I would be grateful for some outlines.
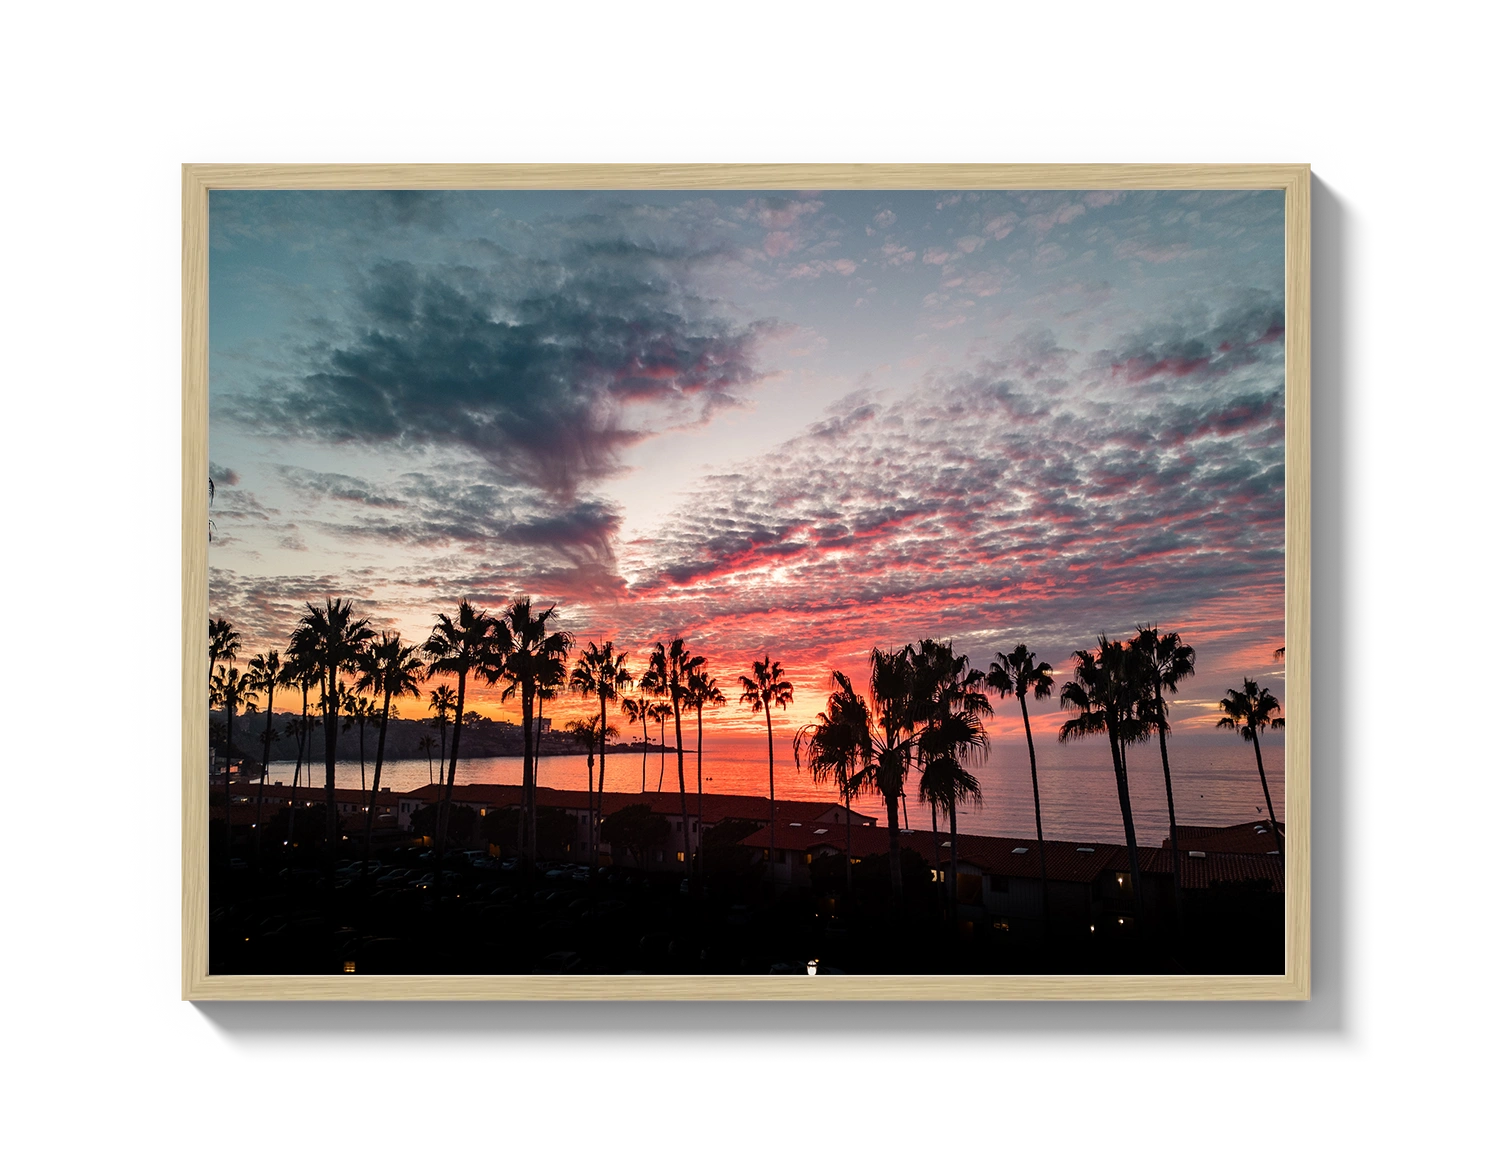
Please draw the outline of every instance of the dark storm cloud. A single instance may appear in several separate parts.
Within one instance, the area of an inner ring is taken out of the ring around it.
[[[608,218],[572,224],[570,249],[560,262],[502,260],[485,267],[381,262],[362,274],[345,340],[312,353],[306,375],[272,385],[232,409],[242,424],[317,441],[457,448],[481,457],[504,478],[564,499],[617,468],[620,452],[648,427],[692,423],[738,401],[737,392],[757,377],[751,352],[760,326],[735,324],[688,287],[687,274],[696,254],[690,247],[607,235]]]

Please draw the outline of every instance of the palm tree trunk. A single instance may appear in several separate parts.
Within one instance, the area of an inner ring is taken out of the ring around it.
[[[1144,927],[1143,903],[1137,843],[1128,788],[1124,745],[1118,741],[1117,733],[1110,728],[1109,736],[1117,784],[1117,792],[1126,839],[1134,902],[1138,927]]]
[[[607,753],[607,707],[605,698],[601,693],[600,702],[600,741],[598,817],[591,821],[590,831],[593,854],[593,863],[597,869],[598,861],[598,826],[595,820],[602,821],[603,799],[605,788],[605,761]]]
[[[365,749],[365,720],[362,718],[357,721],[359,738],[359,743],[361,774],[361,791],[364,792],[366,788]]]
[[[704,828],[703,815],[702,754],[702,707],[701,703],[696,707],[697,723],[697,749],[696,754],[698,834],[693,853],[695,867],[701,882],[703,875],[703,862],[701,846]]]
[[[304,681],[302,685],[302,695],[301,716],[298,728],[298,751],[289,809],[287,840],[289,848],[293,847],[295,840],[296,794],[305,751],[310,748],[310,729],[308,715],[308,684]]]
[[[956,797],[949,805],[950,849],[950,864],[948,878],[948,889],[950,909],[953,923],[956,928],[958,921],[957,863],[957,833],[956,810],[957,801]]]
[[[1167,728],[1163,710],[1163,699],[1159,677],[1155,683],[1155,690],[1157,725],[1156,729],[1161,758],[1169,818],[1169,842],[1172,858],[1174,914],[1179,932],[1182,925],[1183,901],[1180,870],[1180,858],[1174,799],[1166,742]]]
[[[659,729],[661,736],[661,747],[658,786],[657,793],[661,792],[664,779],[665,758],[667,753],[667,749],[665,737],[665,715],[659,716]]]
[[[891,893],[893,904],[900,906],[903,896],[902,875],[900,861],[900,824],[898,819],[899,795],[894,789],[885,794],[888,825]]]
[[[1262,756],[1256,730],[1252,725],[1251,730],[1252,743],[1254,747],[1258,771],[1262,786],[1268,814],[1271,822],[1275,842],[1278,846],[1278,850],[1282,850],[1283,842],[1281,828],[1277,821],[1263,765]]]
[[[1033,739],[1029,723],[1029,715],[1024,695],[1018,688],[1018,693],[1022,710],[1030,763],[1039,856],[1040,863],[1044,940],[1050,937],[1050,910],[1045,851],[1036,762]]]
[[[768,742],[768,774],[770,809],[770,834],[772,890],[774,895],[775,885],[775,867],[777,860],[775,841],[776,812],[774,786],[774,744],[770,708],[767,702],[765,708]]]
[[[325,783],[326,835],[325,864],[329,877],[329,894],[331,895],[332,876],[338,845],[338,819],[336,795],[336,750],[338,727],[338,713],[335,706],[337,677],[335,671],[330,667],[325,671],[323,702],[325,725]]]
[[[448,764],[448,774],[436,819],[436,862],[434,872],[434,888],[439,901],[441,896],[447,822],[456,775],[456,767],[459,754],[462,719],[466,689],[467,668],[459,672],[454,723],[454,740]]]
[[[673,704],[674,726],[677,749],[677,765],[682,823],[684,876],[690,883],[692,879],[692,850],[690,836],[685,783],[684,764],[679,702],[675,698]]]
[[[271,733],[273,729],[274,696],[275,686],[273,681],[268,684],[267,705],[267,717],[264,741],[262,769],[257,792],[255,831],[255,865],[258,874],[261,866],[261,829],[263,818],[264,791],[269,764]]]
[[[649,716],[643,715],[642,719],[643,735],[641,778],[641,793],[645,794],[647,790],[646,785],[646,765],[649,752]]]
[[[226,718],[225,787],[225,845],[224,864],[227,869],[232,850],[231,790],[230,786],[233,754],[233,741],[232,737],[234,713],[234,704],[231,700],[225,704]]]
[[[368,880],[368,870],[372,846],[373,828],[376,812],[390,706],[392,697],[388,689],[385,695],[377,743],[377,751],[372,788],[369,797],[363,861],[361,876],[362,884]]]
[[[533,871],[536,860],[536,842],[531,832],[530,801],[533,778],[532,716],[533,712],[534,694],[529,683],[523,681],[522,693],[523,747],[523,762],[521,818],[523,865],[528,875]]]
[[[588,750],[588,799],[584,855],[588,860],[588,865],[593,866],[592,836],[593,832],[594,797],[594,762],[592,738]]]
[[[846,893],[851,903],[853,896],[852,859],[852,819],[851,800],[847,787],[844,793],[845,800],[846,846]]]
[[[937,815],[937,805],[935,800],[929,802],[931,814],[934,855],[934,881],[941,881],[943,876],[943,869],[941,861],[939,833]]]

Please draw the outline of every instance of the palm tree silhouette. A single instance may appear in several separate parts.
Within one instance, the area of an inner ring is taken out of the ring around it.
[[[641,793],[646,793],[646,762],[649,746],[648,721],[651,717],[649,700],[630,698],[621,699],[621,710],[630,724],[639,722],[643,729],[641,780]]]
[[[1285,720],[1276,714],[1281,708],[1278,700],[1267,690],[1260,687],[1253,679],[1245,678],[1242,690],[1229,689],[1224,699],[1220,700],[1220,707],[1224,714],[1216,726],[1236,731],[1254,746],[1256,761],[1268,813],[1279,852],[1283,831],[1277,820],[1264,769],[1258,733],[1267,728],[1279,730],[1285,728]]]
[[[770,805],[770,872],[774,889],[774,867],[776,863],[775,832],[774,749],[771,708],[775,706],[784,709],[790,704],[794,696],[793,685],[785,676],[779,661],[773,662],[768,655],[761,660],[752,662],[750,674],[740,676],[739,681],[742,691],[738,701],[750,707],[752,713],[765,713],[768,747],[768,778]]]
[[[211,619],[208,628],[208,643],[209,655],[208,684],[210,688],[210,706],[215,702],[212,692],[216,667],[220,662],[231,663],[236,662],[241,643],[240,635],[227,619]],[[209,766],[211,775],[214,769],[214,757],[211,743]]]
[[[1038,663],[1024,644],[1018,644],[1009,654],[997,653],[986,676],[986,685],[1002,698],[1013,693],[1020,703],[1029,754],[1042,889],[1043,925],[1044,938],[1050,937],[1050,907],[1046,866],[1046,852],[1040,801],[1035,749],[1029,721],[1028,694],[1040,701],[1050,696],[1053,687],[1052,666],[1045,661]]]
[[[905,779],[911,763],[916,723],[921,716],[913,649],[910,645],[899,650],[884,651],[876,647],[870,653],[870,703],[872,758],[867,766],[868,778],[881,793],[886,806],[889,847],[890,878],[893,904],[900,907],[904,897],[900,860],[901,851],[899,810],[904,799]]]
[[[505,656],[510,648],[509,632],[504,625],[465,598],[460,601],[456,619],[441,612],[421,650],[428,660],[424,676],[429,681],[438,675],[449,674],[457,677],[457,689],[453,701],[453,745],[447,763],[448,771],[435,825],[437,864],[434,871],[440,891],[443,856],[445,852],[448,815],[459,754],[467,683],[470,675],[503,668]]]
[[[439,762],[446,767],[447,756],[446,732],[457,702],[456,692],[448,684],[441,684],[431,689],[429,697],[429,710],[433,711],[432,725],[439,730]]]
[[[918,646],[915,656],[917,682],[924,723],[917,737],[917,758],[923,769],[918,793],[933,806],[934,814],[940,806],[949,816],[950,860],[947,877],[947,894],[952,922],[958,922],[956,807],[961,803],[979,803],[983,797],[978,781],[964,766],[974,758],[988,755],[988,741],[982,718],[991,713],[991,705],[983,692],[985,673],[969,667],[968,657],[954,654],[951,644],[925,639]]]
[[[1121,643],[1100,634],[1097,651],[1076,650],[1074,678],[1063,685],[1059,697],[1061,707],[1078,711],[1078,716],[1065,722],[1059,732],[1059,743],[1095,734],[1105,734],[1109,741],[1127,847],[1137,921],[1143,921],[1143,904],[1137,843],[1129,793],[1126,747],[1145,738],[1147,727],[1141,717],[1143,681],[1139,657],[1127,651]]]
[[[436,746],[436,742],[430,735],[424,734],[418,740],[417,747],[419,751],[425,751],[429,762],[429,785],[433,784],[432,748]]]
[[[828,700],[826,710],[817,714],[814,722],[800,729],[793,741],[795,765],[800,769],[805,753],[814,782],[834,781],[845,809],[846,840],[845,859],[846,892],[852,899],[852,801],[868,781],[873,749],[870,733],[870,711],[863,698],[855,693],[847,675],[835,670],[832,675],[833,691]]]
[[[697,784],[698,842],[695,846],[695,866],[702,878],[701,843],[704,823],[703,818],[703,710],[705,706],[723,706],[728,701],[717,684],[717,680],[708,676],[701,658],[697,665],[688,673],[686,703],[696,714],[697,734],[696,763]]]
[[[503,660],[485,670],[485,677],[493,685],[504,679],[507,684],[502,693],[502,702],[519,694],[522,707],[523,744],[522,811],[523,853],[528,881],[533,871],[536,857],[535,812],[535,749],[533,739],[533,721],[539,688],[558,685],[572,639],[568,633],[546,629],[555,616],[555,606],[537,611],[528,596],[514,598],[500,624],[509,631],[509,642]]]
[[[341,709],[345,717],[343,731],[357,730],[359,739],[361,787],[362,792],[366,790],[365,746],[365,731],[367,723],[374,716],[374,709],[367,699],[358,693],[359,685],[355,689],[342,691]]]
[[[1165,692],[1176,693],[1180,681],[1194,674],[1195,652],[1176,632],[1161,633],[1153,626],[1137,626],[1137,636],[1129,641],[1128,650],[1138,656],[1149,692],[1144,697],[1149,701],[1143,712],[1148,729],[1155,731],[1160,749],[1169,818],[1169,833],[1172,861],[1175,912],[1180,926],[1182,911],[1182,893],[1179,849],[1174,799],[1166,740],[1170,732]]]
[[[251,658],[248,664],[249,685],[256,692],[266,697],[266,724],[261,736],[263,751],[261,770],[257,791],[255,827],[255,856],[257,870],[260,865],[264,793],[272,741],[277,738],[273,724],[275,689],[285,681],[286,668],[277,650],[273,649]]]
[[[599,700],[599,714],[596,726],[599,736],[599,800],[597,814],[591,794],[589,816],[589,845],[591,864],[597,865],[597,819],[601,815],[605,783],[606,738],[610,729],[607,721],[609,704],[618,700],[621,691],[631,686],[632,676],[627,667],[628,654],[615,652],[612,641],[605,641],[602,646],[591,642],[575,664],[569,682],[570,688],[584,697],[593,696]]]
[[[254,710],[249,701],[253,691],[248,674],[242,676],[237,667],[220,666],[212,682],[209,701],[218,703],[226,713],[224,782],[225,804],[225,864],[231,856],[232,844],[231,794],[230,785],[233,760],[233,730],[236,711],[242,704],[246,706],[247,714]]]
[[[300,716],[295,722],[298,745],[296,766],[293,779],[287,837],[282,844],[289,847],[295,839],[296,794],[303,766],[305,751],[308,762],[309,788],[311,784],[310,743],[311,732],[318,722],[309,715],[309,697],[311,688],[319,676],[319,669],[312,655],[311,641],[300,627],[292,634],[287,650],[285,668],[287,683],[301,690]]]
[[[327,821],[326,865],[331,872],[339,841],[335,775],[337,738],[339,726],[338,703],[341,676],[352,668],[356,654],[373,635],[367,620],[353,617],[353,601],[327,598],[321,609],[309,603],[298,627],[318,668],[324,727],[325,753],[325,797]]]
[[[375,765],[367,813],[362,881],[367,878],[386,742],[388,724],[394,701],[406,696],[420,698],[418,679],[424,668],[417,647],[404,642],[396,632],[386,632],[372,645],[367,646],[356,659],[359,686],[381,698]],[[425,737],[428,743],[430,768],[431,737]]]
[[[689,834],[689,824],[686,794],[681,721],[682,707],[689,701],[691,677],[704,666],[704,658],[689,653],[682,638],[678,636],[668,645],[658,642],[649,659],[648,669],[643,679],[643,688],[668,699],[667,711],[674,719],[682,833],[684,847],[682,857],[685,873],[690,881],[694,871],[693,864],[694,846]],[[665,756],[665,741],[664,736],[663,764]]]

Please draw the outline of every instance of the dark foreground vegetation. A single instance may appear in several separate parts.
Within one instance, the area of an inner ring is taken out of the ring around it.
[[[538,866],[528,874],[516,858],[504,863],[477,854],[449,853],[438,870],[432,849],[403,843],[381,849],[363,881],[359,850],[342,859],[330,886],[316,857],[267,856],[261,875],[237,857],[228,867],[215,852],[209,965],[213,974],[797,974],[815,959],[822,974],[1041,973],[1253,974],[1281,972],[1283,926],[1279,899],[1229,891],[1163,934],[1054,929],[1054,937],[950,917],[943,891],[920,856],[902,855],[907,898],[893,906],[883,864],[859,865],[852,895],[845,891],[842,860],[814,869],[812,889],[772,894],[759,866],[710,873],[694,893],[680,876],[618,867]]]

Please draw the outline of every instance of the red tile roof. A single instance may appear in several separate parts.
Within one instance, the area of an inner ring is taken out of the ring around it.
[[[1253,821],[1225,827],[1178,825],[1178,844],[1180,849],[1213,852],[1263,854],[1282,850],[1281,840],[1273,835],[1269,821]],[[1162,848],[1170,850],[1170,837],[1162,840]]]

